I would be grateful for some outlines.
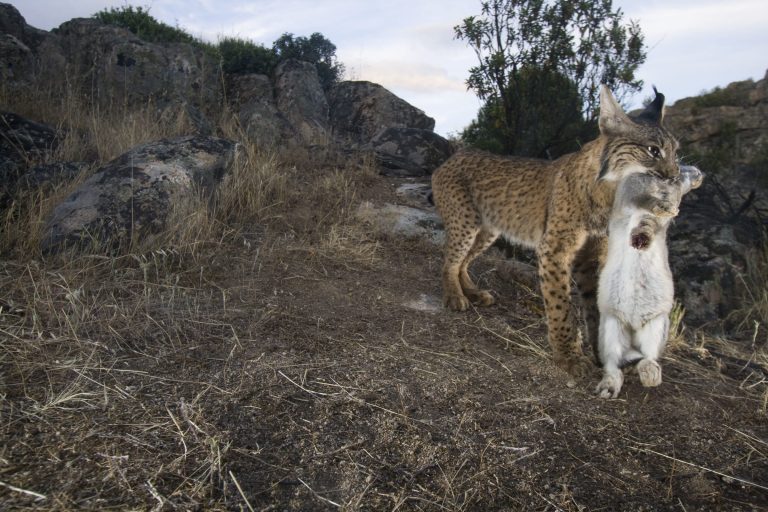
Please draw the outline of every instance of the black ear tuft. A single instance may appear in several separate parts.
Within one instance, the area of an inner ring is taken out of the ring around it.
[[[640,114],[635,117],[636,120],[655,123],[656,124],[661,124],[664,114],[664,110],[665,96],[661,93],[658,92],[655,86],[653,86],[655,97],[653,101],[645,107],[645,108]]]

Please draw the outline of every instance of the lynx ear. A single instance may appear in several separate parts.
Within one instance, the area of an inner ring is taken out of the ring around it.
[[[607,135],[618,134],[624,132],[632,126],[632,121],[624,112],[607,86],[602,84],[600,94],[600,104],[599,127],[601,133]]]
[[[655,97],[653,101],[647,105],[643,111],[635,118],[639,120],[650,122],[657,124],[661,124],[663,122],[665,97],[663,94],[658,92],[655,86],[653,86]]]

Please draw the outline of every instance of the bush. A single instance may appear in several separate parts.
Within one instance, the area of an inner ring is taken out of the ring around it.
[[[163,43],[186,43],[204,46],[204,43],[182,29],[168,25],[157,20],[149,14],[149,8],[135,7],[129,5],[118,8],[105,9],[93,15],[93,17],[107,24],[124,28],[129,30],[145,41]]]
[[[744,99],[735,89],[715,87],[712,91],[701,95],[695,98],[695,106],[700,108],[724,106],[742,106],[744,103]]]
[[[270,75],[277,65],[277,56],[273,50],[265,47],[252,41],[233,37],[225,37],[220,40],[217,47],[221,60],[222,70],[227,73],[240,74],[256,73]]]

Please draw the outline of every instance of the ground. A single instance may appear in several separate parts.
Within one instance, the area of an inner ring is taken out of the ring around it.
[[[355,177],[318,171],[318,175],[294,174],[284,209],[250,230],[222,231],[221,238],[179,248],[163,247],[117,256],[81,256],[3,261],[1,269],[0,508],[52,510],[550,510],[759,510],[768,508],[768,430],[765,374],[748,342],[729,343],[686,330],[663,358],[664,382],[659,388],[645,389],[630,374],[618,400],[602,400],[592,394],[600,376],[598,367],[587,381],[572,382],[551,363],[538,292],[500,275],[505,259],[494,249],[472,266],[476,278],[496,291],[498,305],[456,314],[440,307],[441,249],[429,241],[390,234],[353,217],[361,201],[395,202],[395,183],[376,176]],[[323,189],[325,203],[312,202]]]

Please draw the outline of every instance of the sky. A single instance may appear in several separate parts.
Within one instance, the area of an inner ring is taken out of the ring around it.
[[[457,134],[474,118],[481,103],[465,84],[469,68],[476,64],[475,54],[464,42],[455,40],[453,28],[465,18],[480,13],[480,0],[131,0],[1,0],[14,4],[31,26],[49,30],[74,17],[86,17],[104,8],[129,4],[148,7],[152,16],[171,25],[178,25],[194,35],[213,42],[223,36],[239,36],[268,46],[284,32],[300,36],[320,32],[337,46],[337,56],[346,68],[346,79],[375,81],[436,119],[435,131],[443,135]],[[764,78],[768,66],[768,1],[762,0],[613,0],[614,8],[622,8],[625,20],[637,20],[645,35],[648,57],[637,73],[645,83],[644,89],[626,101],[628,109],[639,107],[644,99],[651,96],[651,84],[665,94],[669,103],[739,80]]]

